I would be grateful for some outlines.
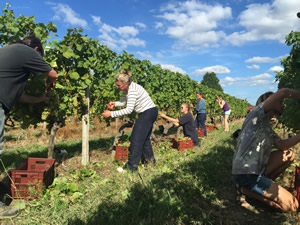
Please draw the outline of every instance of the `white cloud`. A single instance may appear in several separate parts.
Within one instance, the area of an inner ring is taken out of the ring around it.
[[[149,52],[145,52],[137,51],[136,53],[140,56],[145,59],[151,59],[152,57],[152,56]]]
[[[300,30],[300,25],[299,20],[296,16],[296,14],[299,9],[299,0],[275,0],[270,3],[265,3],[261,4],[257,3],[248,5],[246,10],[243,11],[239,16],[239,23],[242,28],[241,31],[232,33],[231,35],[227,36],[225,40],[230,43],[234,45],[241,45],[247,42],[253,41],[264,40],[276,40],[282,42],[284,42],[286,34],[293,30]]]
[[[272,72],[279,72],[285,70],[280,66],[274,66],[272,67],[267,71]]]
[[[218,47],[222,44],[229,44],[237,46],[250,42],[265,40],[274,40],[283,43],[287,34],[292,30],[299,30],[300,26],[299,19],[296,15],[299,10],[299,0],[273,0],[268,3],[259,3],[246,5],[246,9],[240,13],[237,19],[238,23],[235,23],[232,16],[232,8],[216,3],[211,3],[207,4],[196,0],[189,0],[185,1],[173,1],[160,9],[160,14],[156,17],[162,20],[155,24],[156,29],[160,28],[164,28],[164,33],[177,41],[173,44],[175,48],[184,48],[197,50],[201,47]],[[232,27],[237,28],[236,32],[231,33]]]
[[[79,17],[81,16],[77,13],[66,4],[59,3],[51,6],[51,7],[55,14],[53,18],[53,20],[59,20],[71,25],[75,26],[79,26],[83,28],[86,28],[88,25],[87,21]]]
[[[247,86],[257,86],[270,85],[274,85],[275,83],[273,79],[273,76],[267,73],[263,73],[255,76],[243,77],[225,77],[224,79],[220,79],[220,83],[222,87],[229,86],[240,86],[238,87]]]
[[[230,73],[230,71],[227,67],[219,65],[214,65],[216,66],[207,67],[200,69],[195,70],[192,74],[196,75],[197,76],[201,76],[208,72],[213,72],[217,74],[226,74]]]
[[[163,23],[159,22],[155,22],[155,26],[154,24],[155,29],[158,29],[163,27]]]
[[[273,58],[269,57],[253,57],[244,61],[247,63],[277,63],[281,61],[285,56],[281,56]]]
[[[97,16],[95,16],[91,15],[93,22],[95,25],[100,25],[101,23],[101,17]]]
[[[138,22],[137,21],[136,26],[137,26],[143,29],[145,29],[147,26],[145,24]]]
[[[134,27],[130,26],[122,26],[124,27],[120,27],[116,29],[115,27],[114,30],[114,31],[118,33],[119,35],[124,37],[127,38],[131,36],[136,36],[139,32],[139,30]]]
[[[218,30],[218,26],[226,19],[230,19],[232,16],[231,12],[231,8],[227,7],[223,7],[220,5],[210,5],[193,0],[192,1],[178,2],[179,3],[169,4],[163,8],[161,8],[161,14],[156,17],[163,19],[169,26],[164,32],[171,37],[177,39],[179,42],[175,45],[186,46],[186,45],[193,46],[206,46],[217,45],[220,40],[225,37],[225,32]],[[156,27],[160,27],[163,25],[157,23]]]
[[[162,69],[167,69],[171,71],[176,73],[177,72],[181,73],[182,74],[186,74],[186,72],[180,68],[173,65],[167,64],[163,65],[161,65]]]
[[[130,26],[124,26],[116,28],[107,24],[103,24],[100,28],[99,30],[100,34],[98,37],[100,40],[102,44],[106,45],[110,48],[116,50],[122,50],[127,48],[128,46],[145,47],[146,44],[145,41],[140,39],[136,37],[139,33],[139,31],[136,27]]]
[[[247,68],[252,69],[260,69],[260,66],[255,64],[254,64],[250,66],[247,66]]]

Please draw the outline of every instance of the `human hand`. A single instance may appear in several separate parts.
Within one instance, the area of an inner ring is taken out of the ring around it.
[[[113,110],[114,110],[115,106],[115,102],[110,102],[107,104],[107,108]]]
[[[284,162],[289,160],[289,158],[293,156],[293,151],[289,150],[284,150],[283,154],[283,158],[282,161]]]
[[[50,79],[46,79],[45,84],[45,93],[46,93],[55,86],[55,82],[52,82],[48,80]]]
[[[107,110],[105,110],[101,115],[105,117],[106,118],[111,117],[111,111]]]

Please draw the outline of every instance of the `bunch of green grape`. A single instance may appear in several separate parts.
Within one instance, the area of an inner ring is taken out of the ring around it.
[[[182,141],[191,140],[191,138],[189,137],[179,137],[178,136],[177,141]]]
[[[118,146],[127,147],[131,146],[130,145],[130,142],[128,141],[124,142],[120,141],[118,144]]]

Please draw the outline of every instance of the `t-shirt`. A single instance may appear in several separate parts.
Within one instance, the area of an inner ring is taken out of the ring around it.
[[[196,128],[195,122],[192,115],[188,112],[179,118],[179,125],[182,126],[183,126],[183,130],[184,136],[189,137],[192,139],[194,144],[198,144],[199,140],[198,138],[198,134]]]
[[[117,111],[113,111],[111,112],[111,116],[112,118],[121,116],[129,114],[134,111],[138,113],[142,113],[148,109],[156,107],[154,103],[149,95],[143,87],[136,83],[132,82],[129,86],[128,93],[124,91],[120,101],[115,102],[115,106],[118,107],[125,106],[126,102],[127,103],[127,107],[123,109]]]
[[[241,132],[239,136],[235,153],[233,158],[232,169],[232,174],[255,174],[260,175],[264,173],[265,169],[269,159],[273,144],[281,139],[273,130],[271,126],[270,121],[269,113],[265,113],[264,108],[264,102],[263,102],[250,111],[245,120],[243,124]]]
[[[227,101],[224,100],[225,103],[223,107],[224,112],[231,110],[230,109],[229,105],[228,105]]]
[[[31,47],[21,44],[14,44],[0,48],[0,101],[4,106],[6,113],[14,106],[24,91],[25,85],[30,73],[34,73],[35,75],[51,71],[52,69],[43,59],[41,55]]]

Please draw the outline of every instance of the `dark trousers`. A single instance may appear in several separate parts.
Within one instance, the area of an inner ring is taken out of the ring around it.
[[[150,138],[152,132],[153,124],[158,116],[158,112],[157,108],[151,108],[139,114],[138,119],[137,119],[132,132],[130,139],[131,144],[130,145],[130,150],[129,148],[130,153],[128,163],[128,168],[133,171],[136,171],[137,169],[142,156],[143,156],[146,163],[149,162],[153,162],[155,165],[155,160]]]
[[[206,117],[206,113],[200,113],[198,114],[197,114],[195,122],[196,126],[196,128],[200,128],[199,127],[202,129],[204,129],[204,136],[207,136],[206,126],[205,125]]]

